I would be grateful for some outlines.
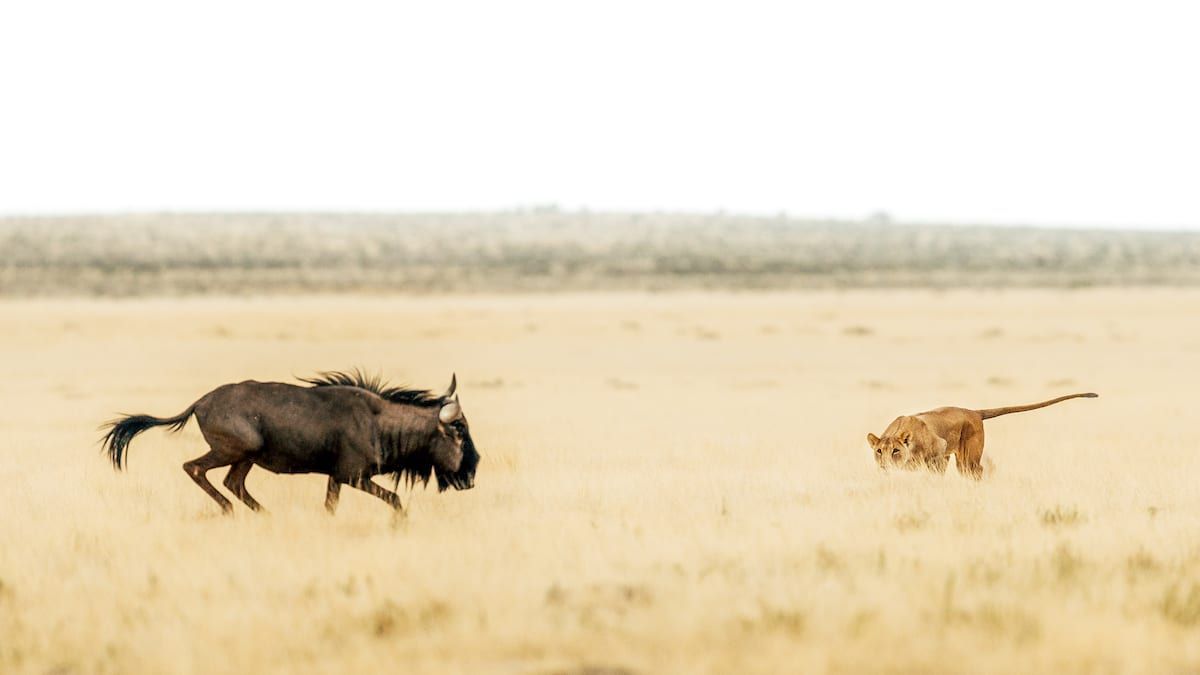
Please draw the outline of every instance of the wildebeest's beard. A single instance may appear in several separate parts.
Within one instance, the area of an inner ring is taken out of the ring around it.
[[[445,491],[449,486],[459,490],[471,489],[474,484],[474,477],[479,459],[479,455],[468,432],[464,437],[461,445],[462,453],[462,458],[457,471],[447,471],[438,466],[433,467],[437,479],[439,492]]]
[[[397,489],[403,481],[410,489],[419,482],[423,485],[427,485],[434,469],[432,460],[426,455],[419,458],[412,457],[406,458],[402,465],[397,469],[394,465],[391,474]]]

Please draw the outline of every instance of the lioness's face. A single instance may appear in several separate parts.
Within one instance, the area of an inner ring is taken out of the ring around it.
[[[867,440],[875,455],[876,462],[880,467],[885,469],[893,467],[912,470],[919,467],[921,460],[913,451],[911,434],[903,434],[899,436],[879,438],[872,434],[868,434]]]

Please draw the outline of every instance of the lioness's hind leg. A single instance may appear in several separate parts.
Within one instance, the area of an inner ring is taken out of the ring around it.
[[[984,440],[982,429],[978,430],[967,424],[960,431],[960,441],[958,449],[957,466],[960,473],[971,477],[977,480],[982,477],[983,470],[981,461],[983,452]]]

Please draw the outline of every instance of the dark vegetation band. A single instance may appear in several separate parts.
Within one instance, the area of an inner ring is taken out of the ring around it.
[[[0,218],[0,296],[101,296],[361,292],[480,292],[590,290],[762,289],[904,287],[927,288],[1058,287],[1200,284],[1200,237],[1199,233],[891,224],[884,216],[862,221],[825,221],[713,214],[569,212],[546,208],[490,213],[438,214],[159,214]]]

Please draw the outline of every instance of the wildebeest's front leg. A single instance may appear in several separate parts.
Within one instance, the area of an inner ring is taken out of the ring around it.
[[[397,494],[374,483],[369,476],[359,476],[349,481],[351,486],[364,491],[388,503],[398,514],[403,515],[403,509],[400,498]]]
[[[340,483],[344,483],[377,497],[392,506],[397,515],[403,515],[403,508],[398,495],[374,483],[371,479],[381,462],[381,454],[378,442],[374,435],[373,426],[366,425],[344,438],[336,468],[331,477]]]
[[[338,506],[340,495],[340,489],[341,483],[331,475],[328,480],[325,501],[325,508],[331,515],[335,514]]]

